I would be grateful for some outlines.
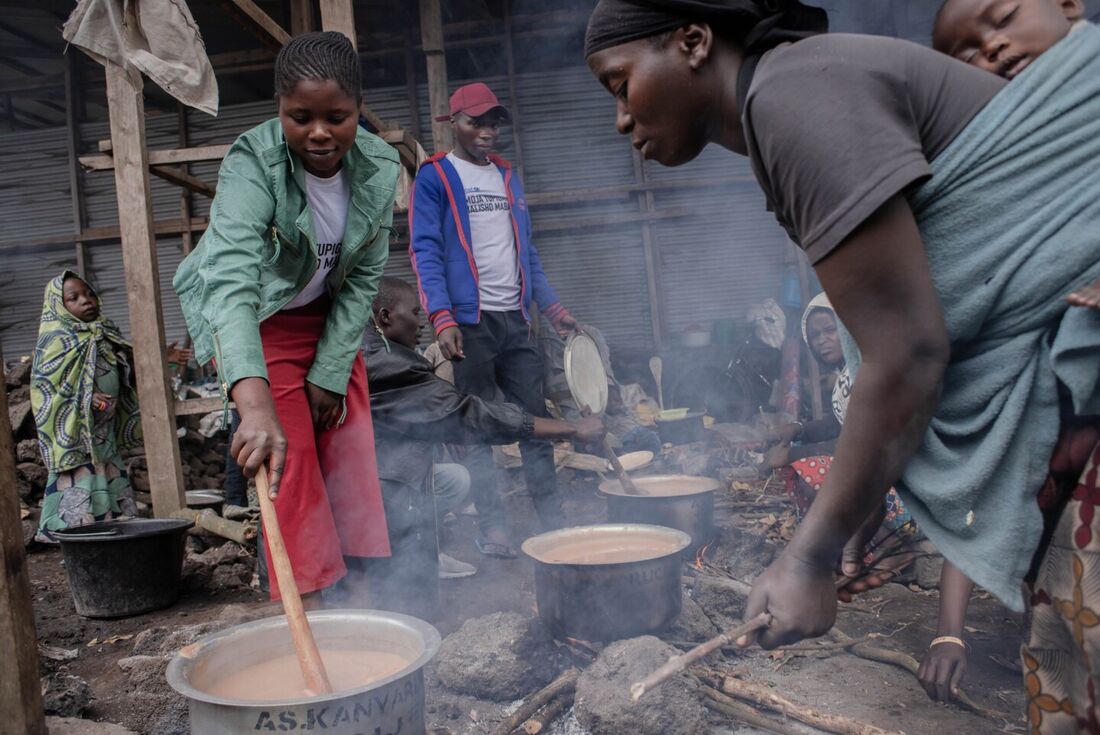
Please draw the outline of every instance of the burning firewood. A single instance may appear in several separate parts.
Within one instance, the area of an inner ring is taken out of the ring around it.
[[[559,696],[564,697],[568,696],[570,703],[580,672],[575,668],[570,668],[545,687],[532,695],[511,715],[503,721],[493,730],[491,735],[511,735],[516,729],[521,727],[543,707]],[[540,720],[543,727],[554,719],[550,717],[544,721]]]

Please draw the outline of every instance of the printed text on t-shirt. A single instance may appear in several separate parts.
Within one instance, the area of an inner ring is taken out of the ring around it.
[[[317,263],[317,269],[320,271],[328,271],[335,267],[341,252],[341,241],[334,243],[318,243],[316,247],[318,256]]]
[[[476,213],[494,211],[509,211],[510,207],[507,198],[491,192],[485,192],[479,188],[475,187],[465,189],[468,209],[470,213]]]

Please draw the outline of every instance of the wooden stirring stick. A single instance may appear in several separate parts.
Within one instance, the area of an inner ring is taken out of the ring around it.
[[[690,665],[700,660],[713,651],[734,642],[742,636],[767,627],[772,623],[772,615],[764,611],[733,629],[712,638],[681,655],[670,658],[668,662],[641,681],[631,685],[631,693],[632,701],[636,702],[646,693],[677,673],[683,671]]]
[[[311,696],[330,693],[332,689],[302,604],[276,514],[274,504],[269,495],[270,485],[266,465],[261,465],[255,478],[264,532],[289,628],[305,683],[307,694]]]
[[[627,494],[634,495],[639,495],[643,494],[636,487],[624,468],[605,434],[600,441],[605,454],[618,478],[622,487]],[[590,408],[586,405],[581,405],[580,409],[583,417],[588,417],[592,415]]]

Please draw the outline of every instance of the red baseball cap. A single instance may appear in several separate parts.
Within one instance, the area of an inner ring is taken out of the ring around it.
[[[510,113],[499,101],[497,97],[485,83],[477,82],[459,87],[451,96],[449,102],[450,113],[448,115],[435,117],[435,121],[448,121],[461,111],[473,118],[479,117],[495,109],[500,109],[506,120],[510,120]]]

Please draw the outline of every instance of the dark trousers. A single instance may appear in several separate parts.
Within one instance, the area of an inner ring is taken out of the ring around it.
[[[433,621],[439,614],[439,577],[435,503],[430,487],[414,487],[398,481],[382,478],[381,485],[391,552],[391,556],[360,560],[365,566],[369,599],[372,607],[406,614]]]
[[[241,422],[240,413],[234,408],[230,414],[230,419],[226,447],[224,479],[224,489],[226,503],[242,507],[248,507],[249,503],[247,495],[247,483],[237,462],[230,451],[234,435]]]
[[[519,405],[534,416],[547,417],[543,393],[542,360],[532,333],[519,310],[508,312],[482,311],[480,324],[460,325],[465,359],[453,363],[456,385],[461,391],[488,400],[499,400],[498,389],[505,401]],[[543,524],[551,526],[559,525],[560,507],[557,497],[553,447],[548,441],[528,441],[519,442],[528,490]],[[484,445],[470,446],[465,463],[471,474],[471,492],[477,511],[482,532],[504,528],[505,523],[499,478],[493,462],[491,447]]]

